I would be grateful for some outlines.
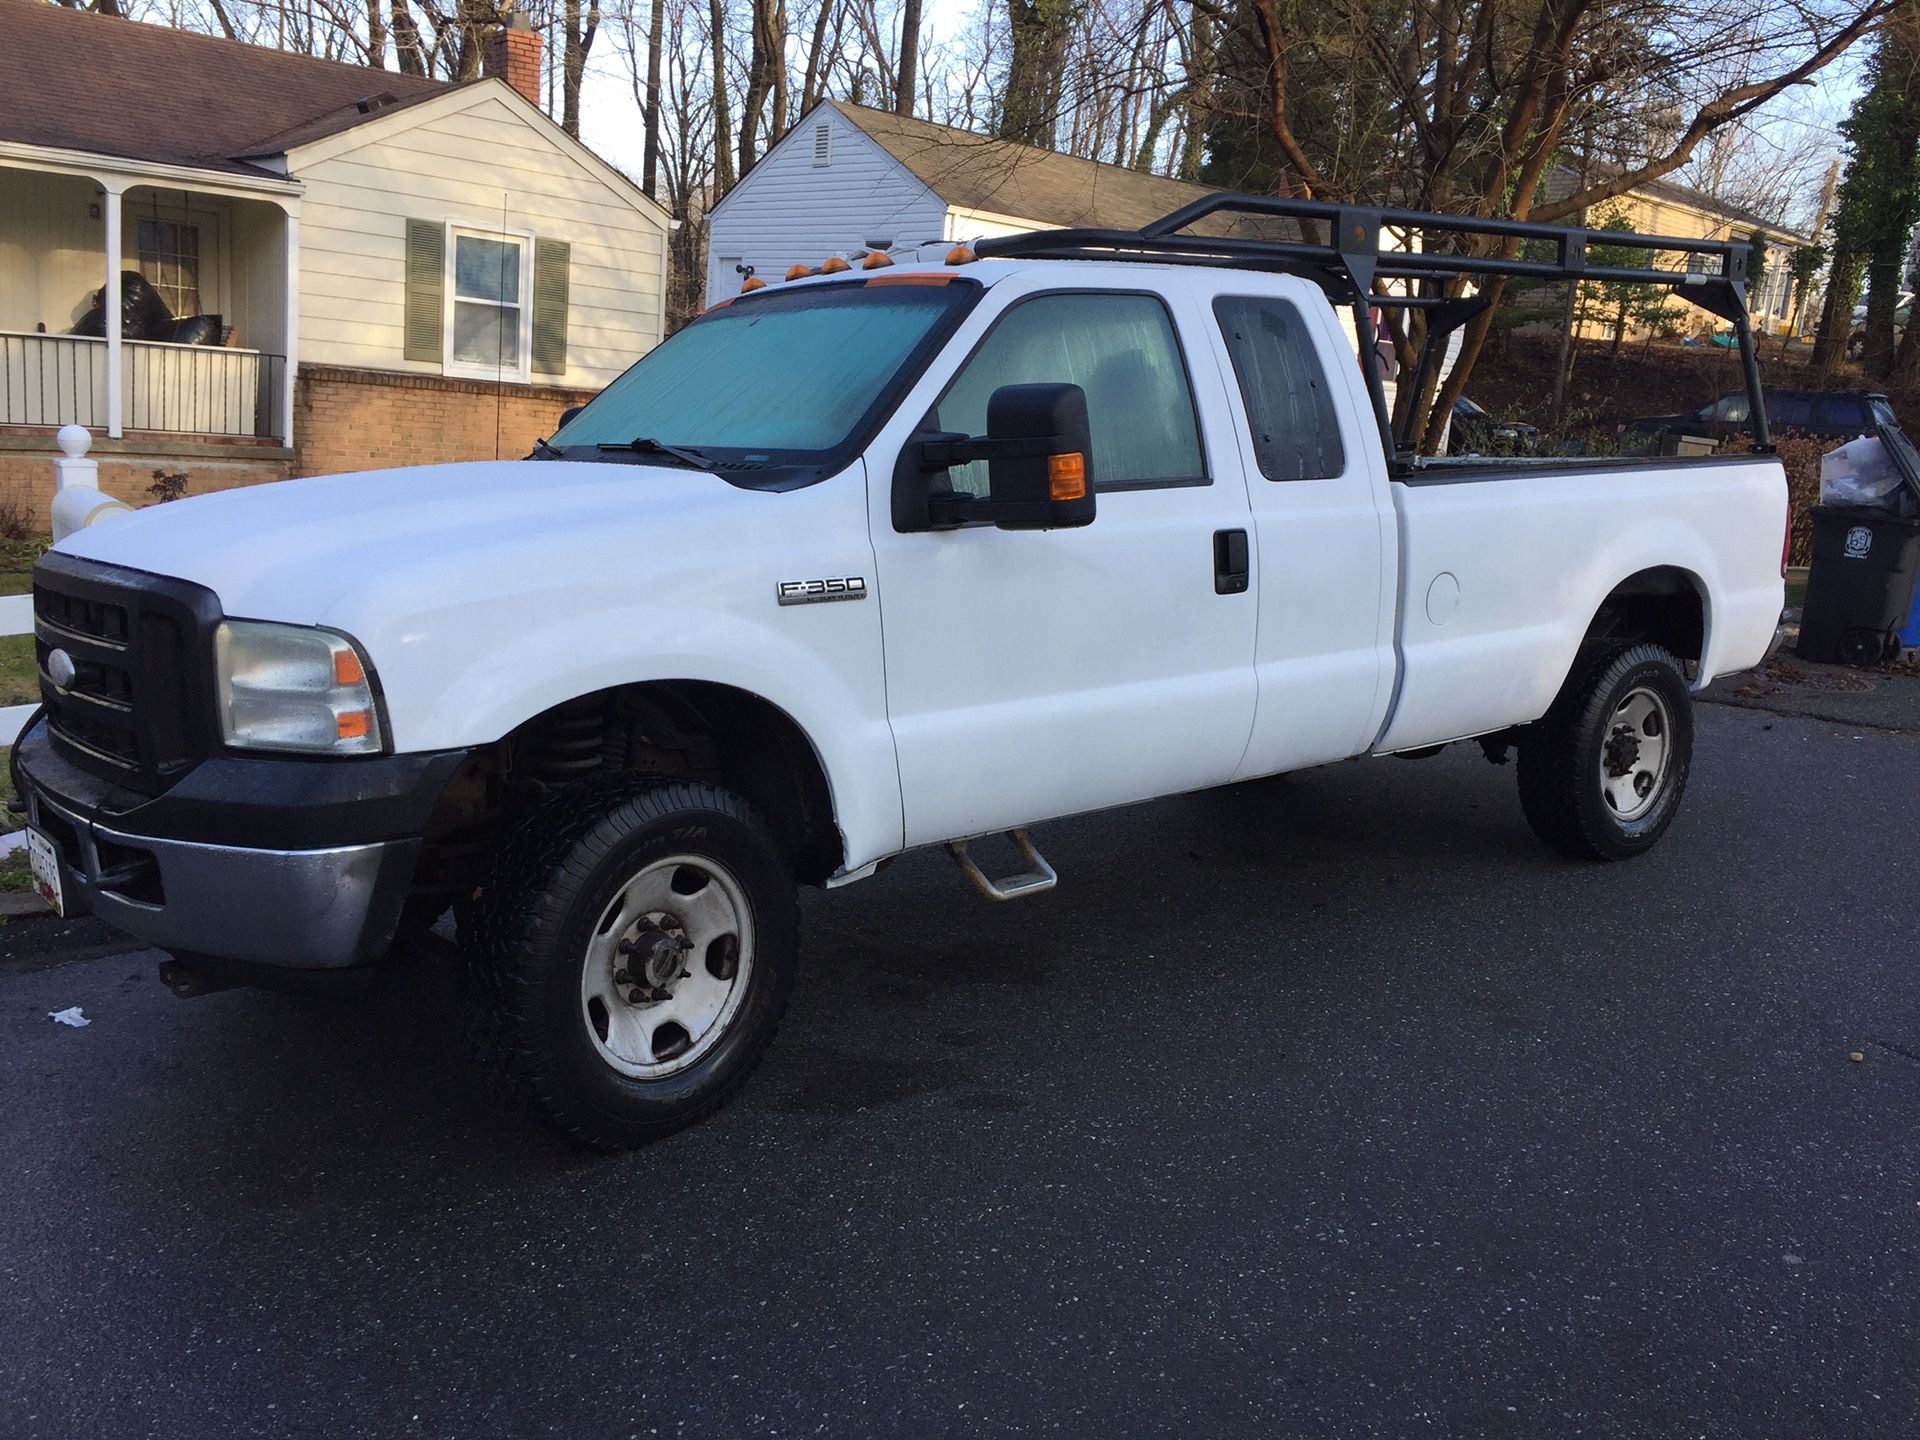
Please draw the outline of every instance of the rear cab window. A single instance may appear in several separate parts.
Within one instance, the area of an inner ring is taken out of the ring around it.
[[[1343,475],[1346,465],[1344,447],[1328,382],[1303,316],[1291,302],[1277,297],[1223,296],[1214,299],[1213,311],[1225,341],[1245,407],[1258,469],[1270,481],[1329,479]]]

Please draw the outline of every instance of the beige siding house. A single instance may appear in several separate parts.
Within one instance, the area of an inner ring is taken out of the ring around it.
[[[303,473],[523,453],[563,409],[605,384],[661,339],[669,216],[629,181],[563,132],[540,110],[540,38],[518,21],[491,36],[486,77],[462,85],[323,61],[28,0],[0,0],[0,498],[42,509],[53,430],[74,421],[93,430],[107,488],[137,495],[157,469],[189,473],[189,491]]]

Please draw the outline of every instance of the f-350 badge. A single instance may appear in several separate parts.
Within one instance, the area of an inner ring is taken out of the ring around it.
[[[867,585],[863,576],[841,577],[785,581],[777,584],[777,599],[781,606],[798,605],[840,601],[864,600],[867,596]]]

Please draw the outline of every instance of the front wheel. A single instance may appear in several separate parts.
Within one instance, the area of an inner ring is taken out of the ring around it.
[[[798,950],[795,886],[766,826],[738,796],[701,782],[650,780],[569,792],[527,820],[501,852],[474,916],[474,940],[464,947],[480,1059],[493,1075],[544,1119],[581,1141],[605,1148],[631,1148],[691,1124],[720,1106],[740,1087],[770,1043],[791,991]]]
[[[1629,859],[1651,848],[1673,821],[1690,772],[1693,732],[1691,697],[1681,663],[1663,647],[1639,643],[1590,658],[1571,676],[1545,717],[1526,729],[1519,744],[1518,777],[1523,810],[1531,827],[1542,840],[1570,857],[1602,861]]]

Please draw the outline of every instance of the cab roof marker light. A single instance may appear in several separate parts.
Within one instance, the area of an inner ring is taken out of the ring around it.
[[[817,272],[811,267],[797,263],[789,267],[784,277],[788,282],[812,276]]]
[[[741,287],[741,294],[754,292],[766,288],[767,282],[757,277],[750,276],[743,283]]]
[[[862,269],[869,271],[891,266],[895,263],[891,256],[879,251],[869,252],[860,265]]]
[[[842,273],[850,270],[851,266],[846,260],[838,256],[832,256],[822,263],[818,273],[825,275]]]
[[[978,257],[972,249],[962,243],[950,249],[945,259],[945,263],[950,266],[974,263]]]
[[[955,275],[944,273],[911,272],[894,274],[877,275],[866,281],[867,286],[898,285],[923,285],[940,286],[955,282],[961,278]]]

